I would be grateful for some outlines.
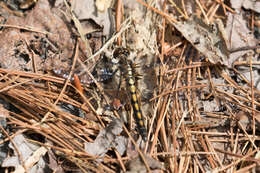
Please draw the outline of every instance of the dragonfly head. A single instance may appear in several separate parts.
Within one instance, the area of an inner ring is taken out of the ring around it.
[[[119,47],[115,49],[113,53],[113,57],[112,62],[116,64],[118,63],[122,63],[123,61],[127,60],[130,55],[130,50],[126,48],[120,47]]]

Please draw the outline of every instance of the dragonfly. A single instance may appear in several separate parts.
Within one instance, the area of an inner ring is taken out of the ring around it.
[[[139,77],[138,76],[135,69],[136,69],[136,65],[129,59],[130,53],[129,49],[121,47],[120,47],[116,49],[115,48],[113,55],[114,58],[118,60],[118,61],[120,72],[121,81],[123,78],[126,82],[127,86],[127,91],[131,98],[131,104],[134,114],[134,118],[135,118],[138,129],[138,130],[144,141],[148,140],[147,139],[147,132],[144,121],[144,117],[142,112],[141,105],[138,98],[137,93],[137,81]]]
[[[137,129],[143,140],[146,141],[147,139],[147,130],[145,124],[145,119],[143,115],[142,108],[140,103],[140,99],[137,94],[138,87],[137,86],[137,80],[141,77],[136,71],[137,66],[135,64],[129,57],[131,52],[128,48],[118,47],[113,51],[112,58],[108,59],[105,57],[101,58],[100,60],[93,69],[92,74],[94,78],[95,78],[97,82],[107,83],[107,85],[112,85],[111,82],[113,82],[113,78],[119,73],[120,80],[118,84],[113,84],[113,86],[108,86],[108,88],[115,88],[116,85],[118,85],[118,93],[123,82],[126,84],[125,88],[126,94],[119,93],[117,96],[121,95],[122,96],[129,96],[130,104],[132,108],[135,121],[137,125]],[[82,69],[76,68],[77,70],[74,71],[75,74],[85,74],[80,76],[79,76],[81,84],[91,85],[95,83],[86,73],[82,73]],[[54,69],[53,72],[60,77],[68,79],[69,73],[64,70],[60,69]],[[69,80],[74,80],[73,77]]]

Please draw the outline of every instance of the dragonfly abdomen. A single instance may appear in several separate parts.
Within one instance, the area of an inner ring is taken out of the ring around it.
[[[146,128],[144,122],[144,118],[142,114],[141,107],[137,99],[136,86],[135,77],[132,75],[134,74],[132,65],[129,63],[127,63],[127,72],[125,76],[127,82],[129,94],[131,95],[131,104],[133,108],[135,118],[138,128],[143,139],[146,140],[147,133]]]

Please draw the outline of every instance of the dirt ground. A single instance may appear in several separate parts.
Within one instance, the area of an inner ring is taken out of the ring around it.
[[[259,148],[260,94],[260,2],[252,0],[232,0],[228,1],[212,0],[201,0],[191,1],[185,0],[167,1],[155,0],[151,1],[133,0],[118,1],[106,0],[1,0],[0,4],[0,151],[1,172],[55,173],[76,172],[126,172],[130,173],[145,172],[259,172],[260,156]]]

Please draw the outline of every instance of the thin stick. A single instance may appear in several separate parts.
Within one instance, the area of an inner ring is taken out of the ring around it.
[[[51,32],[36,30],[38,29],[33,27],[27,26],[22,26],[14,25],[0,24],[0,27],[13,28],[20,29],[33,32],[39,33],[47,35],[50,34],[50,35],[54,33],[49,33]]]

